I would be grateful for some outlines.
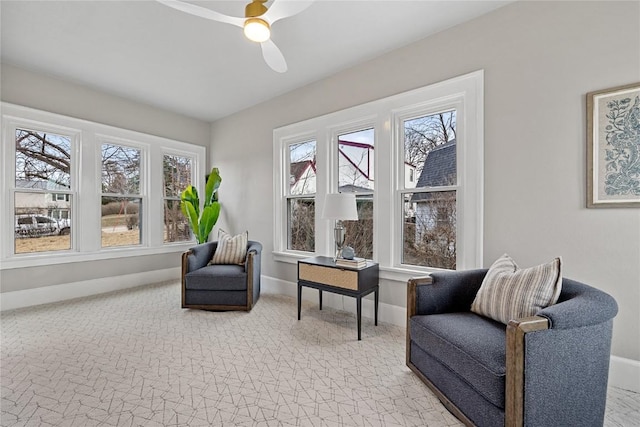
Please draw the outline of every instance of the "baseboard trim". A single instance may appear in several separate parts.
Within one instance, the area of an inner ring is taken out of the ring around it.
[[[263,275],[261,275],[261,293],[272,294],[285,295],[295,297],[297,297],[297,288],[295,283],[272,277]]]
[[[4,311],[84,297],[118,290],[171,280],[180,280],[180,267],[166,269],[116,276],[42,287],[24,290],[0,293],[0,311]]]
[[[609,385],[615,387],[640,393],[640,361],[620,357],[612,355],[610,360],[609,379]]]

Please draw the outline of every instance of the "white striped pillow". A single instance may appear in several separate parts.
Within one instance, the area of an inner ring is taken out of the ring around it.
[[[248,231],[234,236],[232,236],[220,228],[219,233],[218,244],[215,252],[209,264],[243,264],[246,256],[248,239]]]
[[[490,267],[472,304],[471,311],[506,324],[512,319],[533,316],[541,309],[556,303],[560,294],[562,283],[562,261],[560,257],[556,258],[549,263],[525,269],[520,269],[512,258],[506,254],[501,257]]]

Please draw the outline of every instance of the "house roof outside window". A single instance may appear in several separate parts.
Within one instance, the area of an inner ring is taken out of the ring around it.
[[[455,183],[456,173],[456,138],[450,141],[437,147],[429,152],[424,162],[424,166],[416,184],[416,188],[433,187],[447,186]],[[428,193],[417,193],[412,196],[411,201],[416,202],[427,200],[432,198],[434,194]]]

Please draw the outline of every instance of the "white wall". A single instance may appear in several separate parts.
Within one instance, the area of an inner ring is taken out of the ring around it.
[[[486,267],[506,251],[524,267],[545,262],[560,254],[564,258],[565,276],[580,280],[611,293],[621,308],[614,325],[613,355],[640,361],[640,209],[586,209],[586,92],[640,81],[640,2],[529,2],[521,1],[310,85],[218,121],[212,124],[211,165],[220,167],[224,181],[219,194],[224,207],[220,223],[234,233],[248,229],[250,237],[264,243],[263,274],[280,281],[296,282],[296,265],[275,262],[269,252],[273,247],[272,129],[426,85],[480,69],[485,69],[485,190],[484,263]],[[383,282],[380,302],[404,307],[407,293],[404,282]]]
[[[78,85],[4,64],[2,64],[1,71],[0,94],[2,101],[145,133],[208,147],[210,143],[210,125],[211,124],[103,93]],[[144,272],[157,281],[156,271],[170,271],[175,275],[181,263],[179,251],[165,254],[73,263],[46,266],[0,270],[1,293],[19,292],[56,285],[67,285],[73,283],[82,283],[84,287],[92,286],[89,281],[117,276],[137,277],[130,283],[142,285]],[[28,301],[16,301],[16,306],[28,305]],[[101,282],[96,291],[105,287]],[[121,284],[113,283],[115,289]],[[174,278],[166,276],[163,280]],[[31,295],[27,292],[19,295]],[[76,296],[87,294],[84,292]]]
[[[0,96],[2,101],[99,123],[203,146],[209,146],[210,132],[208,123],[195,119],[131,101],[123,98],[94,90],[87,87],[52,77],[36,73],[7,64],[1,64]]]

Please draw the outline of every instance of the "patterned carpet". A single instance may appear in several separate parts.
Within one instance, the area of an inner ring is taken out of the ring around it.
[[[320,312],[315,304],[304,302],[302,321],[296,321],[296,300],[287,296],[264,294],[252,312],[210,312],[180,309],[180,284],[172,282],[126,290],[98,296],[2,313],[1,319],[1,426],[419,426],[456,426],[460,425],[404,364],[404,328],[382,323],[375,327],[371,319],[363,319],[362,341],[356,341],[355,318],[353,314],[326,308]],[[630,426],[640,418],[640,405],[636,394],[611,388],[606,426]]]

